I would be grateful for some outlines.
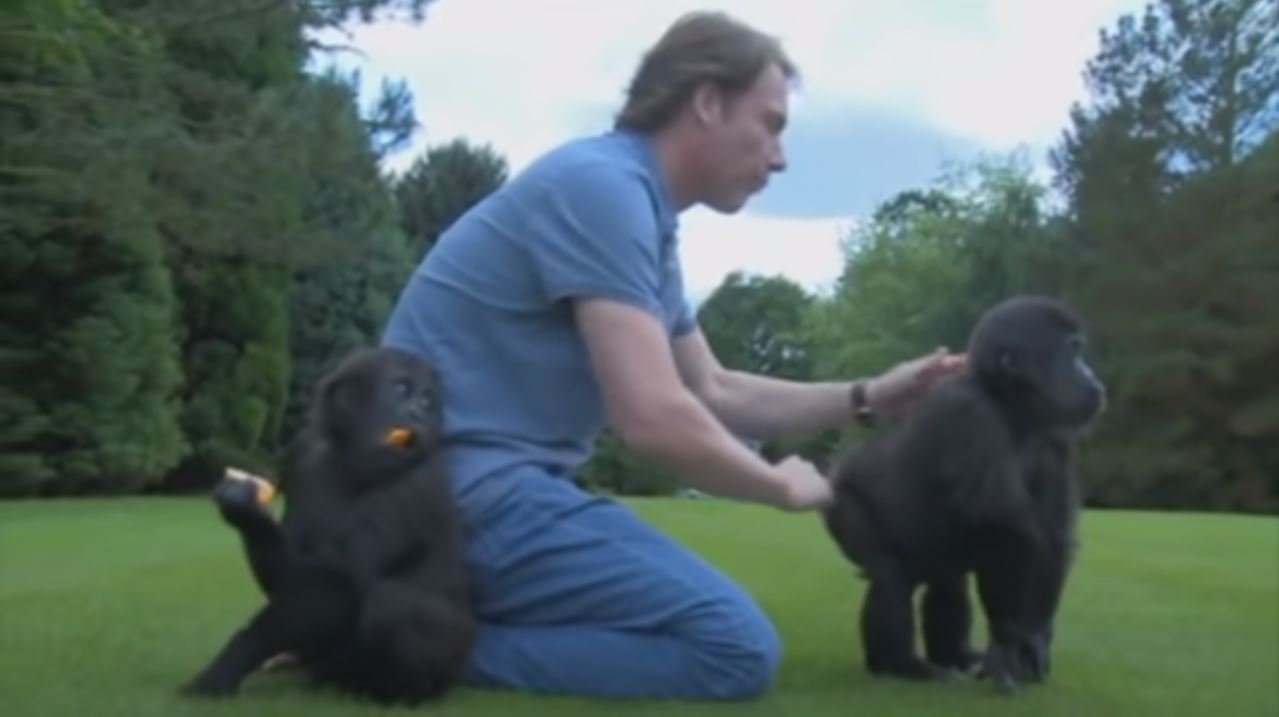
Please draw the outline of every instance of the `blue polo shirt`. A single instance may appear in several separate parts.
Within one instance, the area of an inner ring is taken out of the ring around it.
[[[625,131],[614,131],[569,142],[549,152],[468,211],[444,232],[403,289],[385,327],[383,343],[417,352],[435,365],[442,375],[446,444],[456,488],[463,493],[476,479],[518,464],[534,464],[554,474],[569,476],[589,458],[596,438],[608,419],[585,344],[577,332],[570,300],[580,297],[608,297],[648,311],[660,320],[672,338],[692,330],[695,321],[686,299],[676,240],[677,218],[648,137]]]

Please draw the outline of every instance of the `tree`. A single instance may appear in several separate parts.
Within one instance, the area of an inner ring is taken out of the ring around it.
[[[177,428],[175,395],[181,376],[173,333],[176,307],[161,240],[149,218],[153,205],[149,139],[175,131],[175,113],[160,81],[161,57],[153,37],[133,32],[86,4],[27,2],[8,7],[0,16],[0,148],[0,187],[6,206],[0,217],[0,405],[0,496],[130,491],[146,485],[176,462],[185,446]]]
[[[1119,190],[1131,201],[1141,195],[1166,196],[1178,180],[1193,173],[1229,167],[1266,139],[1279,123],[1279,0],[1159,0],[1148,5],[1140,19],[1124,14],[1113,31],[1101,30],[1099,53],[1087,63],[1085,75],[1090,102],[1074,104],[1071,111],[1072,126],[1051,156],[1061,185],[1077,207],[1088,207],[1091,196],[1103,204]]]
[[[698,309],[698,322],[710,346],[726,368],[794,380],[807,380],[811,375],[811,353],[801,329],[813,298],[799,285],[781,276],[746,276],[739,272],[731,272]]]
[[[434,147],[415,160],[406,173],[395,182],[395,192],[401,212],[401,227],[415,249],[415,256],[419,258],[427,253],[444,230],[470,208],[502,185],[507,179],[508,169],[505,159],[488,145],[476,146],[460,138],[440,146]]]
[[[170,486],[207,484],[228,462],[265,470],[283,426],[289,394],[311,375],[313,353],[324,356],[341,346],[371,340],[411,263],[388,182],[379,173],[377,159],[406,141],[416,125],[406,85],[388,82],[367,117],[361,117],[349,84],[333,75],[309,76],[305,67],[317,45],[306,33],[392,12],[420,18],[430,0],[190,0],[102,0],[92,3],[23,1],[0,9],[0,144],[0,189],[10,210],[0,216],[0,367],[5,377],[0,389],[0,494],[132,491],[154,485],[167,475]],[[319,323],[295,318],[315,318],[318,301],[329,311]]]
[[[305,8],[282,3],[237,13],[219,13],[223,6],[213,0],[197,0],[184,6],[185,16],[175,17],[164,2],[117,2],[119,15],[157,29],[166,48],[165,80],[181,118],[181,132],[156,140],[152,151],[157,163],[152,175],[161,200],[154,219],[166,245],[167,258],[180,306],[180,341],[184,379],[180,424],[192,450],[166,480],[165,488],[201,487],[217,479],[228,464],[261,471],[270,467],[270,448],[287,402],[290,375],[288,306],[289,276],[296,263],[323,262],[327,253],[307,233],[308,159],[321,150],[308,143],[307,125],[329,121],[303,113],[305,47],[301,35]]]
[[[909,189],[881,205],[869,222],[854,229],[845,240],[845,266],[832,297],[812,311],[808,328],[818,377],[829,378],[868,375],[879,372],[904,359],[930,351],[941,345],[962,351],[974,321],[985,308],[1015,293],[1050,293],[1060,280],[1053,260],[1060,249],[1047,231],[1042,209],[1043,189],[1029,179],[1029,167],[1016,157],[957,167],[926,190]]]
[[[1069,202],[1069,243],[1076,259],[1068,289],[1093,325],[1098,369],[1111,388],[1112,407],[1091,438],[1084,458],[1094,504],[1254,509],[1275,505],[1273,452],[1255,443],[1274,428],[1274,407],[1253,398],[1274,380],[1253,360],[1275,361],[1274,343],[1261,337],[1276,333],[1272,303],[1259,288],[1279,282],[1279,270],[1270,258],[1279,251],[1273,206],[1274,139],[1279,118],[1279,28],[1274,0],[1216,0],[1198,3],[1164,0],[1147,8],[1139,23],[1129,15],[1120,19],[1114,32],[1102,32],[1102,50],[1088,63],[1089,101],[1073,108],[1070,128],[1052,157]]]
[[[186,370],[182,424],[193,452],[166,483],[171,489],[208,485],[228,464],[269,472],[282,442],[295,427],[299,404],[336,352],[375,341],[377,328],[409,267],[389,190],[376,165],[381,154],[403,143],[416,125],[406,85],[389,82],[367,118],[359,115],[352,78],[330,71],[307,76],[305,29],[392,5],[424,7],[425,3],[347,2],[267,3],[222,14],[211,0],[200,0],[185,7],[190,21],[162,14],[148,16],[164,33],[171,62],[169,79],[187,126],[182,141],[164,147],[161,173],[169,208],[160,218],[182,307],[183,364]]]
[[[289,350],[292,366],[288,404],[281,422],[272,437],[277,448],[296,431],[317,380],[351,350],[377,343],[387,315],[412,269],[411,248],[401,230],[391,188],[378,169],[379,146],[374,131],[362,122],[355,106],[356,81],[331,73],[312,79],[305,94],[308,115],[326,119],[307,128],[309,144],[327,149],[313,154],[308,162],[309,200],[305,206],[307,233],[314,245],[325,248],[325,262],[296,268],[289,289]]]

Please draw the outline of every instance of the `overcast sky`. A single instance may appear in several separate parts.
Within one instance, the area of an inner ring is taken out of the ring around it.
[[[792,121],[783,138],[790,168],[735,217],[696,208],[683,214],[681,236],[690,293],[700,300],[732,269],[784,274],[815,289],[839,274],[839,238],[851,223],[899,190],[928,183],[948,160],[970,160],[977,152],[1027,149],[1038,162],[1066,125],[1069,103],[1084,96],[1080,72],[1097,47],[1098,30],[1143,5],[1136,0],[743,0],[733,2],[558,0],[437,0],[421,25],[388,22],[360,28],[345,40],[361,53],[343,57],[342,66],[362,68],[366,92],[375,91],[383,75],[408,80],[422,127],[411,146],[388,160],[398,170],[429,146],[461,136],[494,146],[517,171],[539,153],[572,136],[606,130],[640,55],[679,14],[691,9],[720,8],[779,36],[800,67],[803,81],[792,101]]]

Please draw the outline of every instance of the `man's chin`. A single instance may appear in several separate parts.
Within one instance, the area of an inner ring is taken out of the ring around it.
[[[709,198],[703,202],[707,207],[721,214],[734,214],[738,212],[746,205],[749,195],[741,195],[743,196],[719,197],[713,197]]]

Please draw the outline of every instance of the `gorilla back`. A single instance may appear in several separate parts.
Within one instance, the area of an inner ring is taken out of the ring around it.
[[[998,304],[983,315],[969,340],[969,371],[938,387],[909,418],[842,458],[834,473],[836,500],[824,515],[824,524],[846,558],[860,566],[869,583],[861,614],[863,652],[871,673],[932,680],[977,666],[1006,690],[1047,676],[1055,613],[1071,559],[1078,499],[1072,464],[1076,436],[1104,409],[1105,390],[1084,360],[1085,332],[1080,319],[1063,303],[1037,297],[1018,297]],[[971,611],[967,577],[973,573],[991,633],[984,657],[970,646]],[[924,585],[921,611],[925,656],[916,653],[914,592]]]
[[[243,679],[270,657],[292,651],[315,680],[384,702],[415,703],[441,695],[459,678],[474,639],[459,523],[436,445],[440,432],[439,380],[432,367],[411,354],[386,348],[357,351],[323,380],[317,390],[310,422],[295,442],[282,480],[287,501],[283,522],[278,524],[255,500],[250,486],[242,481],[226,481],[215,490],[215,500],[225,520],[239,532],[252,571],[267,598],[266,603],[185,688],[190,693],[215,695],[235,693]]]

